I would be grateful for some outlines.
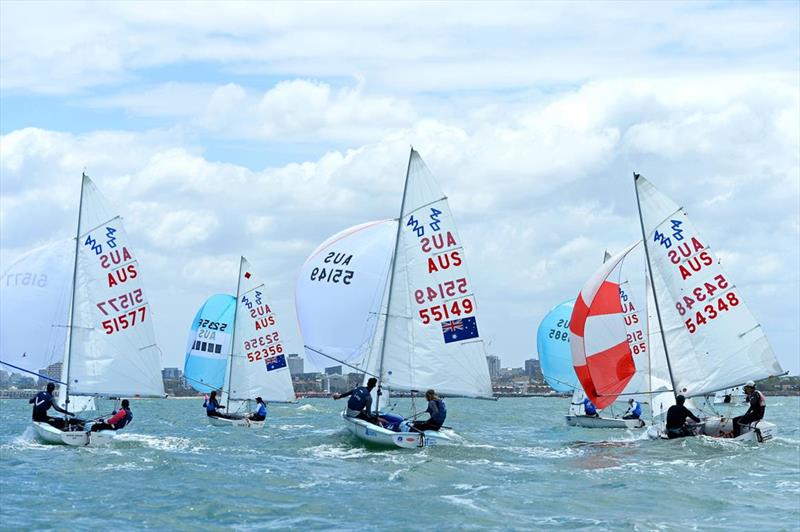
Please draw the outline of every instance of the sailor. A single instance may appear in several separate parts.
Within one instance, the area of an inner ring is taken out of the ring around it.
[[[267,415],[267,409],[266,405],[261,397],[257,397],[256,400],[258,407],[256,412],[249,414],[249,419],[253,421],[264,421]]]
[[[628,409],[621,419],[640,419],[642,411],[641,406],[639,402],[632,398],[628,402]]]
[[[63,429],[65,425],[64,420],[52,418],[48,416],[48,410],[52,407],[57,411],[69,416],[74,416],[74,414],[58,406],[54,400],[53,395],[55,388],[55,384],[51,382],[46,385],[46,391],[42,391],[29,400],[29,404],[33,404],[32,417],[33,421],[48,423],[58,428]]]
[[[584,409],[585,415],[591,417],[600,417],[595,406],[589,399],[588,397],[585,397],[581,404],[583,405]]]
[[[220,405],[218,400],[216,396],[216,391],[212,391],[210,395],[206,400],[203,406],[206,407],[207,415],[209,417],[227,417],[222,413],[218,411],[226,407]]]
[[[359,386],[343,394],[334,394],[332,399],[337,400],[341,398],[350,396],[347,406],[346,412],[346,416],[356,418],[362,419],[373,422],[375,419],[371,413],[372,401],[371,392],[377,384],[377,379],[373,377],[367,380],[367,386]]]
[[[424,421],[414,422],[411,427],[412,431],[421,432],[427,430],[431,430],[438,431],[445,421],[447,413],[445,403],[438,397],[433,389],[426,390],[426,399],[428,403],[426,412],[430,415],[429,419]]]
[[[676,405],[671,406],[668,410],[667,414],[666,423],[667,434],[669,439],[679,438],[694,435],[693,431],[686,423],[686,417],[690,418],[698,424],[701,420],[692,413],[689,409],[684,406],[685,398],[682,394],[676,397]]]
[[[749,407],[746,413],[742,416],[733,417],[733,425],[734,437],[741,435],[741,426],[750,424],[763,418],[765,412],[766,400],[764,394],[760,391],[756,389],[754,381],[750,380],[745,384],[744,389]]]
[[[129,424],[133,418],[128,399],[124,399],[121,403],[121,407],[118,411],[114,411],[111,417],[106,421],[100,419],[99,423],[96,423],[91,426],[91,432],[97,432],[103,430],[120,430]]]

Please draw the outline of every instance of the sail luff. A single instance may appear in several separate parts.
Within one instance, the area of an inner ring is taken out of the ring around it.
[[[73,342],[73,332],[75,300],[78,266],[79,243],[81,232],[81,225],[85,183],[87,176],[82,172],[80,199],[79,200],[78,222],[76,231],[74,257],[73,271],[72,292],[70,306],[70,311],[67,331],[68,335],[67,347],[63,361],[66,385],[64,398],[65,410],[69,410],[70,371],[71,357]]]
[[[381,344],[379,367],[378,373],[379,377],[378,388],[379,392],[383,378],[383,371],[387,333],[391,311],[392,296],[395,276],[395,266],[397,262],[398,245],[401,231],[401,223],[404,217],[405,204],[407,195],[411,162],[414,152],[413,147],[410,150],[405,180],[400,212],[395,238],[394,250],[390,267],[390,276],[388,288],[388,295],[386,317],[384,320],[384,326]],[[380,393],[376,394],[375,409],[376,415],[379,411]]]
[[[240,265],[237,280],[236,300],[234,314],[232,337],[231,347],[229,357],[229,371],[227,379],[226,408],[230,407],[230,395],[233,371],[233,362],[234,350],[237,346],[237,325],[240,300],[241,281],[244,257],[240,255]]]
[[[634,172],[634,187],[636,195],[637,205],[645,253],[647,270],[649,272],[651,283],[653,287],[653,294],[656,313],[659,324],[660,335],[664,349],[667,366],[672,386],[673,394],[677,397],[676,387],[669,356],[669,353],[659,306],[653,276],[652,264],[650,259],[647,234],[645,229],[637,182],[641,175]]]

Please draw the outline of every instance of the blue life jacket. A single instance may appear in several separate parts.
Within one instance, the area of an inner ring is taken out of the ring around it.
[[[586,415],[595,415],[597,412],[596,408],[592,402],[587,398],[585,398],[583,402],[584,408]]]
[[[434,399],[433,402],[435,402],[438,409],[438,413],[434,416],[432,414],[430,421],[439,424],[443,424],[446,418],[447,413],[445,403],[440,399]]]
[[[641,405],[638,401],[634,401],[635,408],[631,411],[631,414],[637,417],[640,417],[642,412]]]
[[[216,412],[216,410],[218,406],[218,402],[215,398],[214,400],[209,399],[205,404],[207,412],[207,413],[211,413]]]
[[[357,411],[361,411],[365,406],[370,395],[370,391],[364,386],[358,386],[353,392],[348,401],[347,408],[351,410]]]
[[[53,404],[53,396],[49,393],[45,391],[37,393],[34,399],[34,405],[33,409],[34,413],[42,415],[47,413],[49,409]]]
[[[256,414],[260,417],[266,418],[267,414],[267,409],[265,405],[264,404],[260,404]]]
[[[118,430],[123,428],[131,422],[133,418],[132,413],[130,407],[122,409],[126,412],[125,417],[121,420],[115,424],[115,429]]]

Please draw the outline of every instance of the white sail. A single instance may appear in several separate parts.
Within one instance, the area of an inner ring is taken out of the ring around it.
[[[361,224],[342,231],[328,239],[311,254],[302,267],[296,286],[296,309],[309,361],[319,368],[332,365],[331,359],[356,363],[364,358],[376,330],[392,257],[394,239],[397,228],[397,220],[382,220]]]
[[[11,365],[2,368],[13,373],[22,372],[14,367],[37,374],[51,365],[63,361],[69,316],[74,250],[74,240],[63,240],[31,251],[7,267],[0,278],[0,360]]]
[[[421,391],[432,388],[441,393],[474,397],[493,397],[483,342],[480,336],[478,307],[465,263],[464,251],[447,200],[430,172],[416,151],[412,150],[410,159],[394,262],[392,288],[387,298],[388,323],[379,325],[372,351],[370,367],[380,369],[383,386],[396,390]],[[386,332],[385,342],[382,337],[384,324]]]
[[[700,236],[682,208],[661,193],[643,177],[637,177],[636,183],[651,271],[674,381],[677,392],[688,397],[708,394],[746,382],[781,374],[782,370],[771,349],[762,329],[745,305],[741,292],[721,266],[704,239]]]
[[[254,399],[259,396],[268,402],[295,402],[295,395],[280,331],[280,322],[266,300],[263,283],[259,281],[248,261],[241,256],[233,340],[227,380],[225,387],[224,400],[241,401]]]
[[[78,237],[77,274],[73,299],[73,317],[70,342],[71,360],[67,356],[70,394],[116,396],[164,396],[161,372],[161,355],[155,341],[152,323],[152,315],[142,283],[141,270],[119,216],[108,209],[101,195],[91,180],[84,175]]]

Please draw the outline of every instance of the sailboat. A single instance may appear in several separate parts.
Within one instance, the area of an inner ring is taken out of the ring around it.
[[[73,265],[68,306],[68,318],[62,350],[63,368],[61,382],[65,404],[70,405],[70,395],[77,395],[112,398],[125,396],[150,397],[164,397],[161,369],[161,354],[156,344],[152,323],[152,314],[143,288],[141,270],[119,215],[110,210],[94,184],[87,176],[83,174],[77,231],[73,252],[66,255]],[[32,422],[33,429],[39,438],[49,443],[72,445],[101,445],[110,442],[115,435],[114,431],[86,432],[82,430],[64,430],[43,422]],[[41,363],[41,354],[35,354],[30,361],[26,352],[21,353],[17,350],[3,354],[10,357],[9,363],[30,373],[36,373]],[[49,281],[40,277],[38,282],[48,285]]]
[[[484,346],[478,327],[478,308],[466,266],[463,248],[446,197],[417,152],[411,148],[399,220],[374,222],[349,229],[328,240],[313,252],[302,268],[296,291],[297,313],[309,358],[323,356],[363,372],[365,380],[374,375],[379,383],[373,402],[374,412],[382,421],[378,424],[342,415],[344,425],[349,432],[363,441],[384,446],[410,448],[435,445],[452,439],[445,431],[412,432],[405,422],[409,419],[381,409],[389,406],[388,392],[410,393],[414,397],[432,388],[439,394],[479,398],[493,398]]]
[[[203,392],[222,390],[222,402],[226,403],[225,417],[207,417],[209,423],[216,426],[230,426],[262,428],[266,420],[253,420],[247,415],[252,400],[259,396],[266,402],[295,402],[295,394],[276,315],[265,298],[263,282],[259,282],[248,260],[241,256],[236,296],[216,295],[208,299],[198,311],[191,326],[187,348],[184,371],[187,380],[194,389]]]
[[[600,415],[596,417],[582,414],[579,405],[585,396],[600,410],[610,407],[620,396],[627,397],[643,393],[649,369],[648,349],[643,324],[630,293],[626,290],[627,280],[622,280],[621,270],[624,259],[639,243],[636,243],[614,257],[606,256],[604,263],[585,284],[575,302],[569,322],[570,336],[570,346],[575,372],[581,385],[575,388],[570,411],[566,418],[568,425],[592,428],[640,428],[645,426],[643,419],[625,419]]]
[[[665,360],[670,391],[654,397],[652,405],[655,413],[662,413],[674,403],[674,397],[679,394],[689,398],[700,398],[712,395],[718,391],[740,386],[746,382],[784,374],[761,327],[744,303],[742,292],[722,267],[704,238],[699,233],[682,208],[658,190],[642,176],[634,174],[636,195],[645,253],[649,286],[648,308],[652,308],[655,320],[650,320],[651,358]],[[704,422],[696,428],[697,433],[713,437],[733,437],[733,420],[723,416],[704,413]],[[775,437],[778,428],[772,423],[762,420],[742,428],[742,433],[736,440],[764,442]],[[648,431],[652,437],[665,437],[663,425],[660,430]]]

